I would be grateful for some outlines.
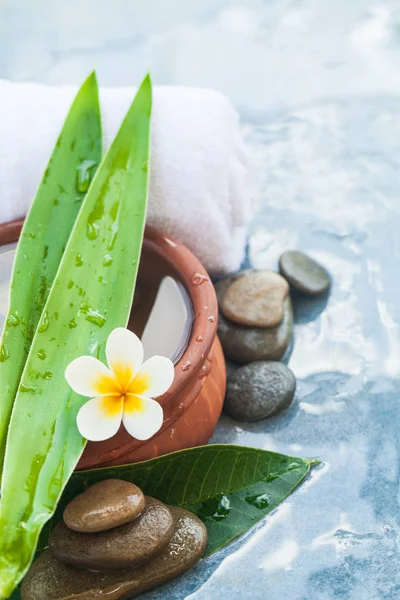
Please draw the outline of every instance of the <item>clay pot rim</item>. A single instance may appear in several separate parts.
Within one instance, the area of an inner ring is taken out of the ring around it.
[[[200,373],[205,359],[211,350],[217,332],[218,320],[218,307],[215,291],[209,276],[196,256],[185,246],[171,237],[151,227],[146,226],[144,244],[151,244],[156,246],[165,259],[172,264],[189,295],[193,307],[194,317],[192,331],[187,348],[181,358],[175,365],[175,379],[169,391],[157,399],[161,405],[177,394],[189,384],[195,374]],[[17,219],[0,224],[0,247],[9,244],[17,242],[25,219]],[[126,452],[125,447],[119,447],[118,455],[122,455]]]

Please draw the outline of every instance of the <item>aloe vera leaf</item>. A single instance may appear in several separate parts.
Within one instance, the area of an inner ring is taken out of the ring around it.
[[[95,175],[72,232],[34,337],[14,405],[7,442],[0,507],[0,598],[7,598],[23,576],[31,563],[42,526],[53,514],[62,491],[76,465],[86,443],[77,430],[76,419],[78,410],[87,399],[72,392],[64,378],[65,367],[76,357],[87,354],[104,358],[105,341],[115,327],[126,325],[129,317],[143,238],[148,190],[148,169],[152,96],[151,81],[147,75],[138,91],[119,132]]]
[[[33,337],[74,223],[87,189],[90,176],[101,159],[102,140],[97,81],[94,72],[86,80],[79,91],[71,107],[24,224],[16,254],[10,287],[10,305],[2,336],[0,351],[0,473],[3,463],[8,425],[15,397]]]

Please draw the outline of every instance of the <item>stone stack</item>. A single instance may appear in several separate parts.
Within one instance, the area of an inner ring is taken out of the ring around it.
[[[293,328],[293,314],[291,302],[289,295],[289,286],[285,279],[278,274],[271,271],[244,270],[214,283],[220,308],[218,333],[226,356],[233,361],[240,364],[247,364],[254,361],[280,360],[284,355],[291,339]]]
[[[324,267],[303,253],[296,251],[287,251],[279,259],[280,274],[267,270],[247,270],[236,273],[214,283],[219,305],[219,323],[218,332],[226,357],[235,363],[241,365],[228,379],[227,392],[224,408],[229,415],[238,420],[245,421],[254,421],[273,416],[290,405],[294,397],[296,386],[295,377],[288,367],[280,362],[288,353],[293,333],[293,315],[292,304],[289,292],[293,291],[293,297],[300,293],[309,296],[316,296],[324,294],[329,290],[332,280]]]
[[[23,583],[21,590],[21,600],[86,600],[103,596],[110,600],[130,598],[167,581],[189,569],[202,557],[207,541],[207,532],[205,526],[195,515],[181,508],[168,507],[155,498],[145,497],[140,489],[131,483],[119,480],[107,480],[94,485],[74,499],[66,508],[63,521],[56,526],[51,535],[49,547],[32,566]]]

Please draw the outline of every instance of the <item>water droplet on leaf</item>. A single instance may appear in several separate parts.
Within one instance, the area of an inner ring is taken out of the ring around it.
[[[19,391],[23,393],[30,393],[35,394],[37,390],[36,389],[36,388],[31,386],[27,386],[23,384],[20,384]]]
[[[6,345],[3,344],[0,348],[0,361],[1,363],[6,361],[6,360],[10,358],[10,354],[8,349]]]
[[[270,495],[266,493],[262,494],[249,496],[245,498],[245,501],[249,504],[261,510],[262,510],[268,507],[270,500]]]
[[[46,351],[44,349],[40,349],[37,353],[38,358],[41,360],[45,360],[46,356]]]
[[[106,318],[102,315],[96,311],[91,311],[85,316],[85,320],[86,320],[93,323],[98,326],[101,327],[105,324],[106,320]]]
[[[10,327],[17,327],[19,324],[20,326],[20,319],[18,315],[17,311],[15,311],[10,313],[7,319],[7,325]]]
[[[87,222],[86,234],[89,240],[93,240],[97,238],[99,231],[99,227],[97,223],[95,223]]]
[[[93,309],[86,303],[82,303],[79,312],[85,315],[85,320],[93,323],[100,327],[104,325],[106,321],[106,317],[98,311]]]
[[[77,327],[77,323],[75,319],[76,318],[73,318],[69,321],[68,325],[70,329],[76,328]]]
[[[111,265],[113,261],[113,257],[111,255],[107,254],[104,257],[103,262],[103,266],[106,267]]]
[[[40,333],[44,332],[48,329],[49,325],[49,321],[48,316],[46,312],[44,312],[42,317],[41,320],[40,324],[38,328],[38,332]]]
[[[224,495],[219,495],[201,502],[195,511],[198,516],[203,520],[211,520],[217,522],[223,520],[230,514],[231,510],[230,501],[228,497]]]
[[[81,193],[85,193],[89,189],[90,183],[94,174],[94,170],[97,164],[94,160],[84,160],[77,168],[77,175],[76,184],[77,190]]]

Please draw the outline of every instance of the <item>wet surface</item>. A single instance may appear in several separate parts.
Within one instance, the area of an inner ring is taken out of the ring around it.
[[[43,0],[39,4],[21,0],[17,9],[6,0],[0,14],[0,48],[0,76],[18,80],[37,80],[50,83],[80,82],[96,63],[102,82],[109,84],[136,83],[150,65],[156,83],[183,83],[220,88],[240,109],[253,163],[257,213],[249,243],[248,262],[255,268],[276,268],[280,253],[291,248],[304,250],[327,267],[334,279],[330,296],[313,300],[295,299],[295,338],[288,364],[298,379],[297,399],[285,414],[256,424],[241,424],[223,416],[212,441],[249,445],[324,460],[305,485],[245,537],[211,557],[177,581],[145,595],[145,599],[236,600],[390,600],[400,597],[399,538],[400,287],[398,283],[400,260],[400,106],[398,68],[400,60],[400,2],[306,0],[244,1],[234,6],[227,0],[216,0],[199,3],[171,3],[168,12],[163,1],[150,0],[139,8],[136,3],[75,0],[62,6]]]
[[[215,597],[281,600],[391,600],[400,596],[399,554],[400,354],[400,295],[396,277],[399,269],[399,182],[396,172],[400,159],[398,105],[369,102],[364,107],[350,101],[338,104],[325,103],[284,114],[267,125],[247,126],[247,137],[255,162],[258,214],[249,243],[249,263],[256,268],[276,268],[279,255],[288,248],[299,248],[326,265],[334,280],[330,295],[316,299],[294,296],[295,337],[288,363],[299,381],[294,404],[283,415],[255,424],[238,423],[224,415],[212,441],[250,445],[305,457],[318,457],[323,461],[305,485],[246,537],[208,559],[196,571],[196,577],[167,588],[174,597],[202,600]],[[161,592],[155,592],[148,598],[161,599]]]

